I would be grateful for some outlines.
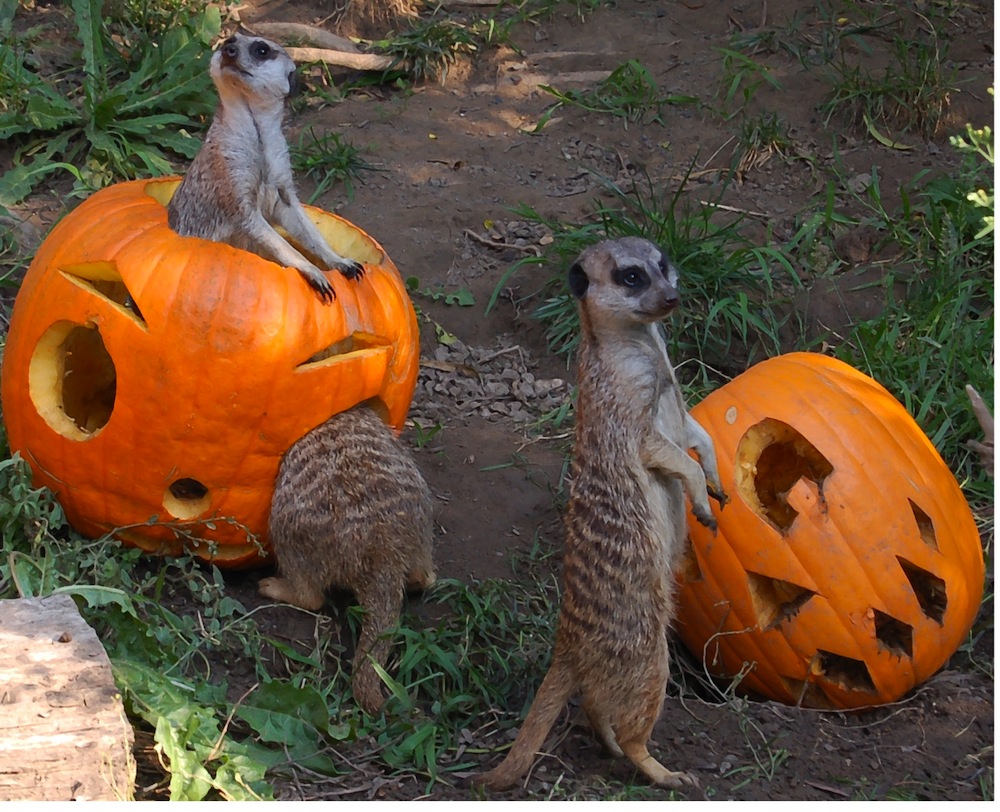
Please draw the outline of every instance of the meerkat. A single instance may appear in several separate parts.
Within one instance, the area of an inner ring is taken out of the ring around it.
[[[627,757],[652,783],[670,788],[698,784],[695,776],[665,768],[648,752],[647,743],[663,706],[669,667],[667,633],[674,611],[674,570],[686,536],[685,490],[698,520],[714,530],[717,526],[708,501],[710,492],[722,505],[726,499],[720,484],[711,437],[688,414],[658,323],[679,302],[677,270],[657,247],[645,240],[631,237],[601,242],[585,250],[569,271],[569,287],[579,304],[581,343],[578,351],[575,444],[567,510],[562,600],[552,662],[513,746],[502,764],[473,780],[474,785],[496,790],[512,787],[529,768],[567,700],[579,690],[584,710],[597,737],[612,754]],[[686,452],[696,448],[699,462]]]
[[[312,258],[354,280],[363,274],[362,264],[336,254],[304,212],[295,189],[287,143],[282,130],[286,101],[296,86],[296,65],[280,45],[261,38],[236,34],[228,38],[212,56],[210,70],[220,100],[204,142],[168,206],[168,223],[177,234],[222,242],[257,253],[284,266],[296,268],[324,302],[331,303],[335,297],[334,288],[321,270],[278,232],[273,225],[281,226]]]
[[[384,634],[398,619],[406,590],[424,590],[436,581],[432,555],[432,496],[410,452],[370,407],[362,405],[332,417],[297,441],[286,453],[281,462],[272,501],[269,533],[280,575],[260,580],[258,592],[267,597],[313,611],[323,607],[326,588],[335,587],[352,590],[365,613],[352,667],[352,687],[356,700],[368,713],[377,714],[383,705],[382,683],[368,656],[384,667],[390,644]]]

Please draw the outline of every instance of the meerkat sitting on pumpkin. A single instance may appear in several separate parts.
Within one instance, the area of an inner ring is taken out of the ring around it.
[[[295,90],[296,66],[281,46],[261,38],[237,34],[224,41],[211,59],[211,74],[220,99],[205,141],[168,205],[168,223],[178,234],[222,242],[257,253],[285,266],[296,268],[326,304],[334,300],[335,290],[322,271],[273,227],[278,224],[313,258],[353,280],[363,275],[363,265],[339,255],[329,246],[301,206],[294,185],[288,148],[282,129],[287,97]]]

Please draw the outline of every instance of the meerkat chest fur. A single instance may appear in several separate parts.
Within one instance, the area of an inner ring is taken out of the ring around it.
[[[646,564],[669,563],[680,540],[677,536],[678,512],[683,510],[683,489],[679,482],[660,476],[643,463],[643,447],[650,431],[665,436],[679,444],[683,444],[683,407],[678,387],[659,328],[645,324],[638,336],[606,336],[584,348],[580,355],[577,423],[576,465],[578,474],[573,483],[580,488],[581,506],[592,503],[581,491],[597,487],[612,488],[622,516],[629,518],[631,543],[636,545],[635,555],[651,559]]]
[[[284,194],[284,202],[288,202],[287,191],[293,181],[291,171],[289,153],[283,130],[284,106],[272,105],[268,107],[250,104],[244,97],[237,96],[220,104],[220,109],[209,133],[209,139],[218,144],[233,187],[241,193],[243,199],[252,201],[265,217],[271,218],[279,201]]]

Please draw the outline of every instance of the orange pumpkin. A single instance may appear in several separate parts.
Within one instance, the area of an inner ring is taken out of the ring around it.
[[[723,486],[733,500],[716,515],[720,527],[716,536],[689,517],[691,545],[683,565],[676,631],[709,672],[727,678],[743,674],[742,689],[787,703],[818,707],[854,708],[894,701],[937,671],[967,636],[983,595],[984,565],[980,538],[971,512],[953,475],[904,407],[878,383],[841,362],[818,354],[794,353],[762,362],[711,394],[691,412],[714,439]]]
[[[402,426],[416,382],[419,348],[415,312],[393,263],[375,241],[344,219],[308,206],[307,212],[336,251],[364,263],[366,271],[360,282],[329,274],[338,298],[325,306],[297,272],[227,245],[177,235],[168,226],[165,206],[180,179],[124,182],[96,193],[58,223],[38,251],[16,299],[4,355],[0,393],[11,448],[30,462],[36,484],[54,489],[72,526],[93,537],[120,528],[116,535],[149,551],[175,555],[186,548],[221,565],[246,566],[262,562],[267,555],[266,532],[270,500],[281,455],[298,439],[330,416],[370,400],[396,430]]]

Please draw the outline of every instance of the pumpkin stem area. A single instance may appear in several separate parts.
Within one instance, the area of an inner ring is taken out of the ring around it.
[[[115,405],[117,382],[116,368],[96,325],[82,325],[61,321],[50,326],[37,343],[29,365],[29,394],[38,413],[54,431],[69,439],[81,441],[89,439],[108,423]]]

